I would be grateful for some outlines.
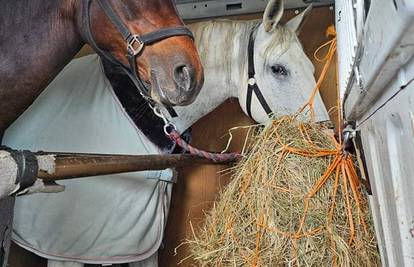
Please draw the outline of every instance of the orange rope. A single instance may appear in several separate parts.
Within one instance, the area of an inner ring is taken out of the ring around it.
[[[303,112],[306,108],[307,107],[309,107],[311,115],[312,120],[316,119],[315,118],[315,114],[313,106],[314,99],[317,94],[319,91],[322,84],[325,79],[327,73],[331,64],[331,63],[336,51],[336,37],[334,37],[334,38],[327,42],[322,45],[315,51],[314,56],[317,61],[326,61],[318,80],[316,85],[311,94],[309,99],[299,111],[299,114]],[[317,55],[317,54],[320,50],[329,45],[329,47],[327,55],[322,59],[320,59]],[[327,28],[327,36],[336,36],[335,30],[333,25]]]
[[[348,183],[347,177],[345,174],[345,162],[341,162],[341,167],[342,175],[343,181],[342,179],[343,184],[343,188],[345,200],[346,205],[347,215],[349,223],[350,230],[349,245],[351,245],[353,240],[354,240],[355,232],[353,217],[352,212],[352,208],[348,192],[348,187],[347,183]]]
[[[357,177],[352,160],[348,159],[345,165],[345,170],[347,175],[349,179],[350,184],[356,204],[358,217],[360,223],[363,227],[364,231],[367,232],[367,227],[364,219],[362,215],[361,200],[361,196],[358,190],[359,185],[358,187],[357,183],[359,183],[358,177]]]
[[[328,222],[328,227],[332,222],[333,218],[333,214],[335,206],[336,200],[336,196],[338,189],[340,172],[340,168],[339,163],[336,167],[336,171],[335,176],[334,186],[332,194],[332,203],[329,211]]]

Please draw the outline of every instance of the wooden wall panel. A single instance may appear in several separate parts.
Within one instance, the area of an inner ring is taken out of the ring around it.
[[[204,213],[210,209],[219,192],[229,181],[229,176],[217,174],[227,166],[213,166],[205,165],[184,168],[180,170],[177,184],[174,186],[171,207],[166,229],[163,248],[160,252],[160,266],[175,266],[188,255],[188,247],[183,246],[176,250],[179,254],[175,255],[175,250],[191,233],[190,221],[196,230],[203,223]],[[252,122],[241,110],[237,101],[231,99],[202,119],[193,126],[193,139],[192,144],[203,149],[221,151],[225,146],[227,139],[226,133],[230,127],[248,125]],[[300,37],[307,55],[311,56],[320,45],[328,40],[325,36],[325,29],[334,22],[334,12],[328,8],[315,8],[312,12],[302,31]],[[322,87],[321,94],[325,104],[330,108],[336,104],[336,72],[334,64],[327,73],[327,78]],[[240,151],[243,145],[245,132],[242,131],[235,135],[230,151]],[[323,66],[311,57],[315,67],[315,76],[319,76]],[[247,16],[237,17],[235,19],[245,19],[260,18],[260,15],[251,15]],[[186,260],[179,266],[194,266],[194,262]],[[286,12],[285,20],[293,16],[293,12]]]

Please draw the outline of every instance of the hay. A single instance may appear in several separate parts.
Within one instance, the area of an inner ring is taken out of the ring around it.
[[[201,229],[186,242],[190,246],[192,258],[196,260],[198,266],[380,266],[380,261],[373,227],[366,200],[358,181],[351,156],[341,152],[340,146],[324,127],[314,123],[304,123],[296,118],[284,116],[263,129],[257,129],[247,156],[233,170],[233,179],[208,214]]]

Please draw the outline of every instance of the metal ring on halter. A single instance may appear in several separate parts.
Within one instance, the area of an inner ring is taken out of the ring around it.
[[[171,136],[170,135],[172,132],[177,130],[176,126],[175,125],[171,123],[168,123],[164,125],[163,130],[164,128],[164,132],[167,136]]]

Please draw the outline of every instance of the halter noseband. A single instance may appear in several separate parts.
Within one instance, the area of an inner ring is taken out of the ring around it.
[[[253,29],[250,34],[248,46],[248,84],[246,100],[246,109],[248,114],[251,119],[253,119],[251,112],[252,96],[253,92],[254,92],[259,102],[269,117],[270,117],[273,112],[264,97],[257,84],[255,75],[256,75],[255,71],[254,58],[254,46],[255,40],[254,35],[255,29]]]
[[[99,5],[126,42],[127,50],[127,58],[130,66],[125,65],[108,52],[99,48],[93,37],[90,25],[90,9],[92,0],[84,0],[84,10],[85,14],[83,18],[83,24],[86,31],[86,38],[91,46],[93,47],[96,53],[105,58],[114,65],[121,67],[130,78],[138,89],[140,94],[149,101],[152,102],[149,95],[150,91],[148,87],[141,79],[137,71],[138,70],[136,62],[136,58],[140,55],[145,46],[174,36],[187,36],[193,39],[195,38],[190,30],[183,26],[168,27],[142,35],[135,34],[131,33],[117,15],[107,0],[97,0]],[[170,112],[171,116],[176,117],[177,115],[172,107],[166,107],[169,112]]]

